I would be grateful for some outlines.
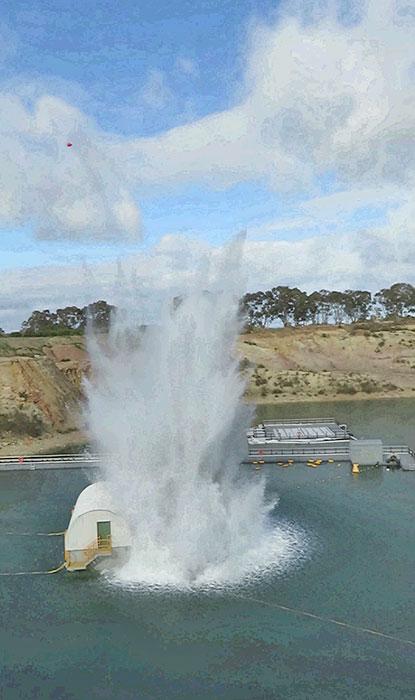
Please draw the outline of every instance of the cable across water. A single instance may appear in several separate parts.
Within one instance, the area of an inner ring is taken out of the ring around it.
[[[314,619],[326,623],[328,623],[375,636],[377,636],[415,647],[415,641],[406,639],[377,630],[365,627],[335,619],[319,615],[300,609],[248,596],[236,595],[235,598],[255,603],[287,612]]]
[[[31,571],[9,572],[0,572],[0,576],[4,577],[19,576],[39,575],[43,575],[54,574],[59,572],[64,569],[65,563],[63,562],[57,567],[53,569],[40,571]]]

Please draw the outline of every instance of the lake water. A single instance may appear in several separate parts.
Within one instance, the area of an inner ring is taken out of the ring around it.
[[[271,607],[276,603],[380,631],[405,639],[415,640],[415,605],[414,598],[415,554],[414,539],[415,473],[370,469],[354,478],[346,466],[324,465],[315,470],[299,465],[284,470],[274,465],[265,468],[269,493],[278,493],[280,500],[274,516],[277,521],[291,524],[303,533],[308,548],[296,565],[254,585],[229,593],[193,594],[140,593],[112,586],[94,573],[0,578],[0,694],[1,698],[110,699],[185,698],[251,700],[289,698],[304,700],[414,698],[415,679],[415,647]],[[66,527],[74,501],[88,479],[81,471],[0,473],[0,531],[1,572],[50,568],[62,561],[62,538],[10,536],[7,532],[58,531]],[[391,443],[404,442],[414,447],[415,400],[259,407],[258,418],[331,415],[347,423],[359,436],[380,437]]]

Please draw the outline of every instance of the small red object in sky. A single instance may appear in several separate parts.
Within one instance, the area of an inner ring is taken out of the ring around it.
[[[69,142],[66,144],[68,148],[72,147],[73,144],[70,142]]]

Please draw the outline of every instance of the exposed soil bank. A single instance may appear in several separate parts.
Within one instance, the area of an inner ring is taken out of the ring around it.
[[[344,327],[322,326],[298,328],[258,330],[243,334],[238,342],[242,370],[247,380],[246,401],[257,404],[272,403],[325,402],[332,401],[415,397],[415,322],[401,321],[393,323],[367,323]],[[90,365],[83,336],[47,338],[0,338],[0,455],[64,451],[72,446],[87,443],[87,438],[82,430],[82,380],[89,372]]]
[[[353,400],[381,398],[415,397],[415,323],[409,321],[397,323],[367,323],[341,327],[325,326],[283,329],[258,330],[244,335],[240,338],[239,349],[242,355],[242,366],[249,380],[246,396],[247,400],[256,403],[268,403],[274,400],[279,403],[314,401]]]

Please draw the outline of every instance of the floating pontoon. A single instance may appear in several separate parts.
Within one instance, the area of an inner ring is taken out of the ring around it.
[[[381,439],[358,439],[349,430],[347,426],[331,418],[268,420],[247,430],[248,455],[245,463],[259,464],[280,462],[312,462],[313,466],[322,461],[349,462],[365,465],[388,464],[392,456],[403,470],[415,471],[415,452],[406,445],[384,445]]]
[[[305,462],[312,460],[361,461],[357,458],[362,455],[368,464],[374,461],[382,461],[381,441],[359,441],[349,430],[347,425],[339,423],[333,417],[327,418],[314,418],[275,420],[267,420],[247,431],[248,453],[247,463],[255,463],[276,462],[280,460],[284,461],[288,459]],[[364,444],[365,449],[364,454],[360,454]]]
[[[348,430],[347,425],[337,423],[334,418],[322,418],[320,419],[293,419],[277,421],[266,421],[252,428],[247,432],[248,444],[253,445],[263,445],[286,444],[299,445],[323,443],[334,443],[338,444],[347,442],[357,438]]]

